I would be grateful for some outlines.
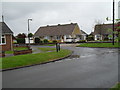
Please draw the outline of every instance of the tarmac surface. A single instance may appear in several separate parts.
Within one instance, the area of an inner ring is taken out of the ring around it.
[[[24,68],[14,70],[6,71],[5,71],[1,74],[3,75],[2,79],[3,88],[109,88],[111,87],[118,82],[118,50],[116,49],[98,48],[88,48],[76,47],[72,45],[67,45],[69,46],[63,45],[61,45],[61,48],[69,49],[74,51],[73,55],[71,57],[58,61],[51,63]],[[37,46],[32,46],[35,47],[39,47]],[[54,47],[56,46],[51,46]]]

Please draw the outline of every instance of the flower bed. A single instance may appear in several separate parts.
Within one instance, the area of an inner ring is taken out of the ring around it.
[[[20,55],[25,54],[32,53],[32,49],[27,49],[29,50],[18,50],[20,51],[14,50],[14,55]]]

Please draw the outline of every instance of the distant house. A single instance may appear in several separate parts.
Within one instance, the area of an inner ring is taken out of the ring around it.
[[[25,39],[25,43],[28,44],[29,42],[29,38],[27,36]],[[34,43],[34,38],[32,37],[30,37],[30,42],[31,44]]]
[[[96,25],[94,29],[94,34],[93,32],[94,36],[94,39],[97,40],[104,40],[106,38],[111,39],[113,38],[108,37],[108,36],[113,34],[112,30],[113,26],[112,24],[98,24],[100,25]]]
[[[82,34],[79,27],[77,23],[70,23],[72,24],[68,24],[60,25],[61,24],[51,26],[47,25],[48,26],[41,27],[35,32],[34,37],[36,38],[40,38],[41,40],[46,39],[53,41],[53,40],[57,40],[61,42],[76,42],[82,39],[80,38]]]
[[[5,22],[0,22],[0,51],[2,48],[2,52],[3,51],[11,50],[13,47],[13,33],[9,27],[7,26]]]
[[[87,34],[85,31],[81,30],[80,29],[81,33],[81,40],[86,40]]]

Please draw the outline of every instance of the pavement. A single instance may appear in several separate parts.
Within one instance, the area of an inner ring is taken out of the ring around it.
[[[117,49],[99,48],[89,48],[75,47],[70,45],[66,47],[64,45],[60,47],[62,48],[69,49],[74,51],[73,55],[70,57],[63,60],[41,65],[31,66],[33,67],[24,68],[8,71],[6,71],[2,72],[3,77],[1,78],[3,79],[2,84],[3,88],[109,88],[113,86],[118,80],[118,51]]]

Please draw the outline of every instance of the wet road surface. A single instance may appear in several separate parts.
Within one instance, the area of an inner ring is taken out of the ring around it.
[[[72,56],[66,59],[59,61],[42,65],[39,65],[26,68],[19,69],[8,71],[3,72],[3,88],[108,88],[113,86],[118,80],[118,50],[116,49],[95,48],[89,48],[71,47],[63,47],[61,48],[66,48],[74,51],[73,56],[72,58]]]

